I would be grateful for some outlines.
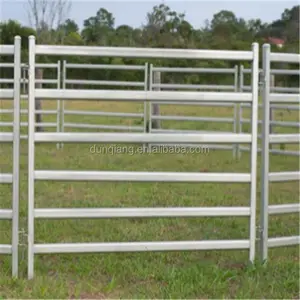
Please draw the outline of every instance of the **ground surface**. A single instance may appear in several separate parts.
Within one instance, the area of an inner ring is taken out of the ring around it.
[[[248,251],[212,251],[161,253],[94,254],[70,255],[35,255],[35,279],[29,282],[26,279],[26,248],[21,248],[20,280],[11,280],[10,256],[0,256],[0,298],[195,298],[199,299],[210,298],[299,298],[299,247],[289,247],[270,250],[269,264],[263,267],[258,264],[254,266],[247,266]],[[140,207],[171,206],[230,206],[249,205],[249,186],[245,184],[213,184],[101,183],[37,182],[36,187],[36,207]],[[248,218],[228,218],[201,218],[96,220],[42,220],[35,223],[35,242],[70,242],[141,241],[228,239],[248,238]],[[243,152],[240,160],[233,159],[231,151],[223,151],[210,149],[209,153],[187,154],[140,154],[130,155],[124,152],[120,154],[109,154],[91,153],[90,149],[91,145],[65,145],[63,149],[57,150],[55,144],[36,146],[36,168],[42,169],[105,170],[139,170],[207,172],[247,172],[249,168],[249,153]],[[290,214],[285,216],[274,216],[270,218],[270,236],[299,235],[299,216]],[[287,203],[296,203],[298,199],[298,182],[272,184],[270,199],[272,204]],[[162,108],[162,113],[229,117],[233,115],[231,108],[187,108],[179,107]],[[27,172],[27,144],[23,140],[21,150],[21,197],[20,228],[26,230]],[[138,107],[130,104],[77,102],[68,104],[69,108],[76,109],[117,111],[141,111],[142,106]],[[271,171],[297,170],[299,162],[297,158],[274,154],[271,158]],[[68,117],[66,121],[141,125],[141,120],[134,121],[122,118],[78,117]],[[207,122],[186,122],[181,128],[231,131],[232,125]],[[1,144],[0,151],[1,172],[9,172],[11,167],[11,147]],[[9,208],[11,199],[11,187],[1,185],[0,190],[1,199],[0,208]],[[10,221],[1,221],[0,238],[1,243],[10,243]],[[277,119],[297,120],[297,112],[277,112]],[[180,128],[180,123],[164,122],[165,127]],[[55,103],[44,103],[44,108],[55,108]],[[2,100],[0,108],[7,108],[11,106]],[[43,121],[54,121],[54,116],[46,116]],[[9,121],[9,116],[2,117],[2,121]],[[260,186],[258,186],[258,204],[260,199]],[[249,126],[244,125],[245,130],[249,130]],[[285,132],[293,132],[290,128]]]

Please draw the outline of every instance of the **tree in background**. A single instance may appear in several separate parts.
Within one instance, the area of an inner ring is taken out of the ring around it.
[[[63,23],[71,7],[71,3],[67,0],[28,0],[28,14],[29,20],[33,28],[35,28],[36,33],[37,43],[44,44],[57,44],[64,41],[64,31],[60,30]],[[43,69],[36,69],[36,78],[40,81],[43,77]],[[41,110],[42,106],[41,99],[36,99],[35,106],[35,110]],[[36,123],[42,123],[42,116],[40,113],[36,113]],[[42,88],[42,84],[37,82],[36,87],[38,88]],[[36,131],[41,131],[44,129],[40,126],[38,126]]]
[[[103,45],[107,46],[111,45],[113,39],[114,31],[114,24],[115,20],[112,14],[105,9],[101,7],[97,12],[95,16],[89,18],[84,21],[84,27],[81,33],[81,35],[85,43],[91,45]]]
[[[175,11],[165,4],[155,5],[146,16],[145,25],[136,28],[123,24],[115,28],[115,19],[112,13],[100,6],[95,15],[88,18],[83,22],[81,32],[75,21],[67,18],[70,7],[69,0],[27,0],[32,28],[25,27],[13,20],[0,23],[0,31],[2,29],[1,42],[5,44],[13,44],[13,37],[18,34],[22,36],[22,61],[27,62],[28,35],[35,34],[39,43],[74,45],[84,45],[142,47],[182,48],[211,49],[248,50],[252,42],[266,43],[270,37],[284,39],[284,45],[281,49],[272,44],[272,51],[299,53],[299,6],[286,8],[279,19],[266,24],[259,19],[246,20],[237,16],[233,12],[226,10],[220,10],[200,28],[194,28],[185,18],[185,13]],[[117,72],[110,70],[94,70],[74,69],[70,75],[71,79],[90,79],[127,81],[143,81],[143,74],[139,72]],[[216,84],[227,84],[231,79],[226,75],[218,77],[213,74],[188,74],[190,75],[166,73],[161,75],[164,82],[174,83],[178,82],[192,84],[201,82],[205,84],[213,81]],[[232,67],[240,62],[207,61],[199,60],[172,60],[154,59],[148,62],[158,66],[197,67]],[[67,57],[68,61],[79,63],[94,63],[101,64],[105,63],[124,64],[143,64],[147,61],[141,59],[124,58],[82,57]],[[289,78],[289,84],[297,85],[298,80],[297,76]],[[64,58],[57,57],[50,58],[51,61]],[[50,74],[53,70],[47,70],[46,72]],[[283,65],[277,67],[288,67]],[[281,81],[280,75],[277,79]]]

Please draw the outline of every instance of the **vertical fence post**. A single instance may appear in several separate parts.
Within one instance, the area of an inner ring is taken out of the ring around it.
[[[26,65],[23,65],[22,63],[22,86],[23,94],[26,94]]]
[[[263,44],[263,86],[262,101],[263,106],[262,129],[262,143],[261,162],[262,166],[261,183],[261,200],[260,223],[260,256],[262,261],[266,261],[268,254],[268,215],[269,183],[269,144],[270,122],[270,105],[269,101],[270,85],[270,44]]]
[[[21,78],[21,36],[16,36],[14,40],[14,82],[13,117],[13,186],[12,209],[13,214],[12,217],[12,277],[18,277],[18,257],[19,235],[19,193],[20,185],[19,181],[20,161],[20,100]]]
[[[42,107],[42,99],[36,99],[35,97],[35,109],[39,111],[40,112],[35,112],[36,127],[36,131],[39,132],[43,131],[42,122],[42,111],[41,113]],[[42,79],[43,81],[43,69],[41,68],[37,68],[36,72],[35,70],[36,78],[41,82],[35,82],[35,86],[36,88],[41,89],[43,88]]]
[[[240,104],[238,104],[234,103],[234,116],[233,125],[234,133],[237,133],[238,131],[237,125],[239,122],[238,110],[240,106]],[[238,92],[238,65],[235,65],[234,72],[234,92]],[[239,150],[239,144],[234,144],[233,147],[233,158],[237,158],[237,157]]]
[[[239,105],[238,120],[239,118],[238,125],[238,132],[241,133],[242,133],[243,129],[243,103],[240,103]],[[239,92],[241,93],[243,92],[244,80],[244,66],[240,64],[239,84]],[[241,158],[242,151],[240,146],[239,144],[238,159],[242,159]]]
[[[30,35],[29,40],[29,58],[28,81],[28,279],[32,279],[34,274],[34,210],[34,177],[35,155],[35,144],[34,140],[35,130],[35,37]]]
[[[258,43],[253,43],[252,46],[253,55],[251,81],[252,99],[251,122],[251,134],[252,138],[251,147],[251,184],[250,191],[251,189],[250,202],[250,239],[249,260],[252,264],[255,258],[256,242],[256,198],[257,190],[256,192],[257,180],[257,148],[258,140],[257,142],[258,132],[258,100],[259,70],[259,48]]]
[[[148,106],[149,112],[148,117],[147,128],[147,132],[151,133],[152,129],[152,103],[153,102],[149,101]],[[149,75],[149,91],[152,91],[153,89],[153,64],[150,64]],[[150,152],[152,147],[151,143],[148,143],[148,151]]]
[[[270,134],[272,134],[274,130],[273,129],[272,121],[276,120],[275,119],[275,110],[273,110],[271,104],[270,107]],[[274,75],[270,75],[270,88],[271,92],[273,90],[274,92],[275,82],[275,75],[273,74]],[[270,149],[274,149],[273,144],[270,144],[269,147]]]
[[[146,98],[144,102],[143,115],[143,121],[144,133],[147,133],[148,115],[148,104]],[[144,91],[146,92],[148,89],[148,64],[146,61],[145,65],[144,78]],[[143,144],[143,148],[145,152],[146,150],[147,144]]]
[[[61,100],[59,99],[57,99],[57,117],[56,115],[57,121],[57,129],[56,127],[57,132],[60,132],[61,114]],[[61,85],[61,63],[60,59],[57,63],[57,89],[60,89]],[[60,147],[60,145],[58,142],[57,144],[57,149],[61,148]]]
[[[153,80],[155,85],[159,85],[155,87],[152,89],[158,91],[160,90],[159,84],[160,86],[161,80],[161,72],[155,71],[153,74]],[[152,104],[153,108],[153,115],[155,116],[159,116],[160,114],[160,110],[159,105],[158,103],[154,103]],[[156,129],[160,129],[161,125],[161,124],[160,120],[156,119],[154,121],[153,119],[153,124],[151,124],[152,127]]]
[[[62,89],[66,89],[66,79],[67,69],[66,65],[67,63],[65,59],[63,62],[62,79]],[[63,134],[64,130],[64,119],[65,101],[63,100],[61,100],[61,131]],[[63,149],[64,145],[62,142],[60,145],[61,149],[62,147]]]

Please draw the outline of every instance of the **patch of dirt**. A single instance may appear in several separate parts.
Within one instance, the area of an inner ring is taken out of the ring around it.
[[[80,295],[80,299],[107,299],[109,298],[105,297],[105,295],[99,292],[95,293],[83,293]]]
[[[233,264],[222,264],[219,266],[226,269],[235,270],[245,270],[246,266],[246,264],[244,263],[235,263]]]

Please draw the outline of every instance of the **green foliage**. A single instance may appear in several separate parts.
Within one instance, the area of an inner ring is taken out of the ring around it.
[[[299,6],[285,9],[280,18],[268,24],[259,19],[245,20],[238,17],[231,11],[222,10],[213,15],[212,20],[206,22],[204,28],[194,28],[185,18],[185,14],[171,10],[169,6],[161,4],[153,7],[146,17],[146,23],[140,28],[134,28],[124,24],[115,28],[115,19],[112,13],[104,8],[100,7],[96,14],[84,20],[82,31],[74,20],[68,19],[55,29],[43,30],[43,36],[36,34],[32,28],[28,28],[13,20],[0,23],[0,38],[2,44],[12,44],[15,35],[20,35],[22,39],[22,61],[26,62],[28,55],[28,36],[32,34],[38,36],[37,42],[47,39],[47,35],[55,36],[54,42],[67,45],[86,45],[136,47],[188,48],[195,49],[216,49],[239,50],[249,50],[253,42],[265,43],[268,37],[285,39],[285,44],[282,50],[272,45],[272,51],[299,53]],[[78,79],[121,80],[143,81],[144,74],[138,71],[126,72],[114,72],[106,70],[82,70],[78,69],[73,71],[70,78]],[[214,68],[223,67],[233,67],[241,62],[204,61],[152,59],[147,61],[157,66],[198,67],[210,67]],[[200,81],[204,84],[208,82],[216,84],[226,84],[232,81],[232,76],[198,75],[181,76],[183,74],[169,74],[164,74],[164,82],[195,83]],[[141,59],[132,59],[124,58],[112,59],[100,57],[96,58],[60,57],[41,58],[40,62],[54,62],[65,59],[69,62],[77,63],[104,64],[110,63],[125,64],[144,64],[147,60]],[[278,76],[279,82],[291,86],[298,86],[299,84],[297,76],[286,78]],[[274,66],[275,68],[292,68],[286,65]],[[6,79],[11,76],[3,75]],[[8,58],[1,58],[4,62]],[[243,65],[248,68],[248,64]]]

